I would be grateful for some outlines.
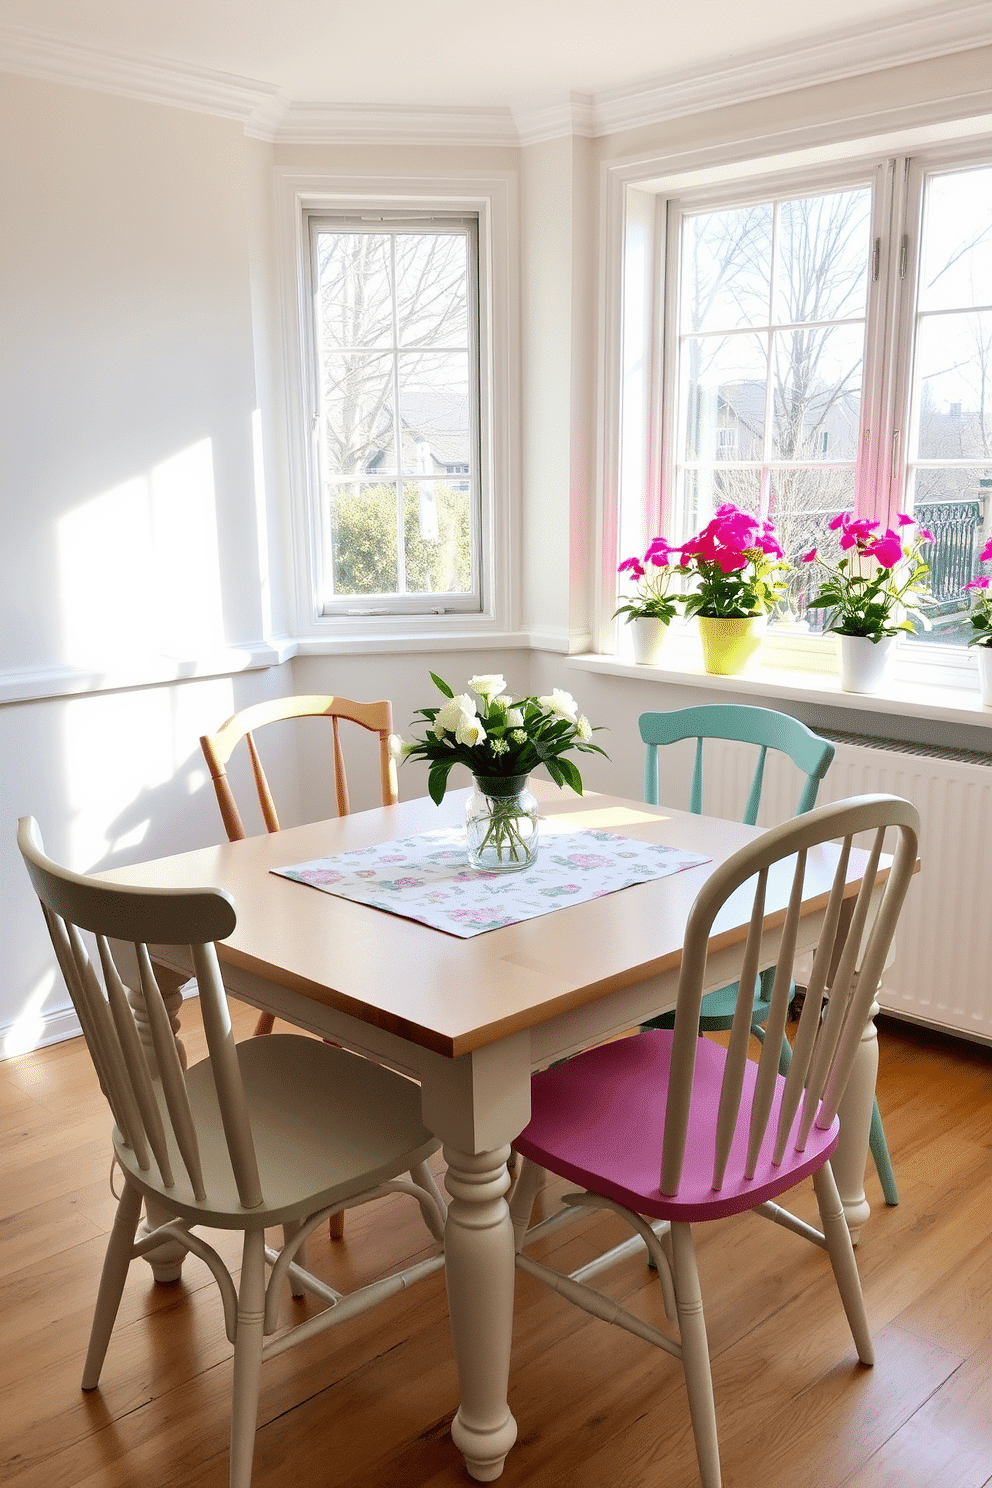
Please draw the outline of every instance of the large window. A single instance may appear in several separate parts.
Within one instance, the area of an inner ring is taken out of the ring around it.
[[[315,481],[318,492],[318,603],[323,614],[480,610],[480,504],[478,219],[404,214],[348,217],[314,213],[308,217],[313,318],[311,341]]]
[[[888,526],[905,510],[932,530],[933,629],[926,639],[961,644],[968,639],[966,582],[978,571],[977,555],[992,525],[992,164],[986,159],[892,159],[740,186],[728,182],[661,202],[663,284],[656,298],[656,413],[637,414],[654,448],[636,468],[627,436],[623,459],[636,473],[621,483],[621,534],[637,531],[629,504],[641,502],[644,531],[683,541],[726,500],[775,521],[788,557],[831,543],[830,519],[851,508]],[[820,626],[820,614],[807,610],[809,571],[799,566],[780,618]]]

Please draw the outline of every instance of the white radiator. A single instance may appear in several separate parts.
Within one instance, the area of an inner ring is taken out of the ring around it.
[[[864,793],[883,792],[905,797],[915,804],[922,818],[921,869],[910,890],[897,934],[896,956],[883,981],[878,1002],[886,1011],[992,1043],[992,757],[832,734],[838,752],[820,788],[817,805]],[[710,814],[741,818],[757,752],[753,747],[711,741],[706,745],[704,811]],[[759,824],[771,825],[793,815],[803,779],[787,759],[769,754]]]

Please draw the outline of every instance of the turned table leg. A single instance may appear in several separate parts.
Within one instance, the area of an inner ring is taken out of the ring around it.
[[[468,1473],[479,1482],[493,1481],[501,1474],[506,1455],[516,1439],[517,1425],[507,1405],[515,1265],[512,1223],[504,1196],[511,1184],[506,1168],[508,1146],[472,1155],[445,1145],[443,1154],[448,1165],[445,1184],[451,1197],[445,1229],[445,1267],[451,1325],[462,1401],[452,1424],[452,1438],[465,1457]]]
[[[865,1192],[864,1181],[869,1149],[870,1128],[874,1102],[878,1061],[877,1033],[873,1019],[879,1010],[877,1003],[873,1003],[859,1046],[847,1088],[838,1108],[841,1126],[839,1142],[831,1164],[853,1243],[857,1245],[862,1229],[871,1213]]]

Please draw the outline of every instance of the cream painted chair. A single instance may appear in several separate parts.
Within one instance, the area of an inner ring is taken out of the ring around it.
[[[917,856],[919,817],[911,803],[890,796],[865,796],[815,809],[766,833],[715,870],[696,898],[687,926],[674,1030],[652,1030],[587,1051],[532,1078],[532,1120],[513,1145],[522,1158],[511,1207],[518,1248],[517,1265],[589,1313],[632,1332],[682,1361],[703,1488],[719,1488],[721,1476],[709,1357],[692,1233],[693,1224],[752,1210],[827,1250],[859,1358],[873,1364],[872,1346],[852,1242],[829,1162],[839,1136],[838,1105],[847,1085]],[[525,1254],[526,1241],[560,1218],[556,1214],[527,1234],[530,1210],[546,1169],[576,1184],[581,1191],[564,1196],[566,1211],[613,1210],[647,1243],[658,1269],[665,1311],[678,1336],[636,1317],[587,1283],[617,1252],[595,1259],[567,1277]],[[751,884],[750,930],[739,963],[738,990],[728,1049],[697,1035],[710,937],[717,916],[731,895]],[[779,1049],[787,1015],[807,856],[835,839],[843,839],[788,1071],[779,1074]],[[792,885],[771,992],[765,1040],[758,1063],[747,1058],[768,876]],[[845,872],[855,833],[872,831],[873,844],[855,905],[844,899]],[[811,1175],[823,1232],[796,1218],[775,1201]],[[894,829],[895,851],[875,921],[869,926],[870,902],[886,829]]]
[[[235,1044],[214,942],[229,936],[236,923],[235,906],[223,890],[126,889],[68,872],[46,857],[34,819],[19,822],[18,844],[41,904],[59,962],[114,1120],[113,1149],[123,1175],[123,1189],[105,1261],[82,1380],[85,1391],[97,1387],[131,1261],[168,1241],[200,1257],[210,1267],[221,1293],[226,1330],[234,1349],[230,1447],[231,1488],[248,1488],[251,1477],[262,1359],[362,1311],[443,1266],[441,1253],[344,1297],[305,1269],[304,1240],[318,1224],[347,1207],[396,1190],[413,1196],[438,1242],[443,1234],[442,1206],[425,1160],[440,1146],[422,1124],[419,1088],[406,1078],[312,1038],[280,1033]],[[195,966],[209,1056],[185,1072],[146,946],[190,945]],[[330,1304],[323,1312],[276,1336],[279,1295],[287,1283],[296,1297],[310,1292]],[[237,1284],[215,1249],[196,1231],[199,1226],[243,1231],[243,1257]],[[132,943],[140,973],[140,990],[128,993],[115,963],[110,940]],[[157,1216],[149,1235],[135,1239],[143,1199]],[[282,1226],[283,1246],[266,1247],[265,1228]],[[96,936],[97,963],[88,956],[82,931]],[[408,1169],[414,1181],[397,1180]]]
[[[388,740],[392,730],[392,712],[389,700],[364,703],[334,695],[297,695],[252,705],[229,718],[216,733],[201,736],[200,742],[218,800],[223,823],[230,841],[242,840],[247,834],[225,769],[237,745],[244,739],[249,753],[254,781],[266,830],[271,833],[280,831],[280,822],[253,735],[266,724],[308,718],[330,719],[332,730],[332,755],[337,811],[340,816],[350,814],[350,800],[340,735],[340,720],[349,721],[378,736],[380,778],[382,805],[395,805],[399,799],[395,763],[389,752]],[[256,1024],[255,1035],[271,1034],[275,1022],[272,1013],[261,1012]],[[342,1238],[344,1231],[343,1211],[330,1222],[331,1238]]]

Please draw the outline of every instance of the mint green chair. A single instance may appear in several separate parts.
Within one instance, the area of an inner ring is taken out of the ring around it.
[[[835,755],[835,744],[821,738],[796,719],[771,709],[746,705],[706,705],[674,711],[643,713],[639,719],[639,731],[646,747],[644,797],[649,804],[660,805],[658,748],[691,738],[696,740],[695,760],[690,786],[689,811],[702,815],[704,742],[709,738],[754,744],[759,752],[743,819],[745,824],[756,825],[760,804],[766,758],[769,748],[787,755],[806,778],[795,810],[797,817],[814,807],[819,787]],[[701,1003],[700,1032],[727,1030],[732,1026],[738,988],[736,983],[707,994]],[[876,1100],[873,1111],[870,1146],[887,1205],[898,1204],[898,1193]],[[774,970],[760,974],[754,993],[752,1032],[763,1042]],[[673,1028],[674,1011],[651,1020],[644,1028]],[[779,1071],[785,1075],[792,1057],[788,1040],[783,1040]]]

